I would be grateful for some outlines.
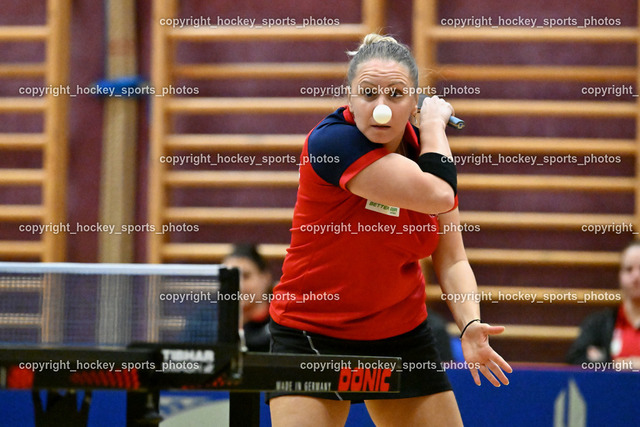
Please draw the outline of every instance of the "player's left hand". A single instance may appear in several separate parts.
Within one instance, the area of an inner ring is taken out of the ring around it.
[[[478,370],[496,387],[500,387],[500,382],[505,385],[509,385],[509,381],[504,372],[505,371],[509,373],[513,371],[509,364],[496,352],[491,347],[488,341],[489,335],[496,335],[501,333],[506,329],[502,326],[492,326],[486,323],[475,322],[468,326],[461,340],[462,348],[465,359],[470,368],[471,374],[476,385],[480,386],[481,382]]]

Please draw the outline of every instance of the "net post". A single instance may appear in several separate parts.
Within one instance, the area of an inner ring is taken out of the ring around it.
[[[239,344],[240,340],[239,331],[239,302],[237,298],[218,298],[219,312],[219,332],[218,341],[227,344]],[[220,267],[219,272],[220,289],[218,293],[226,295],[238,295],[239,291],[239,268]]]

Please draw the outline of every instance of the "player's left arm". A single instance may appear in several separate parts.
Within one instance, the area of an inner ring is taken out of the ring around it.
[[[447,303],[461,332],[467,326],[461,341],[464,356],[476,384],[481,385],[478,370],[495,386],[500,386],[500,382],[506,385],[509,381],[503,371],[512,372],[510,365],[496,352],[491,348],[488,341],[489,335],[501,334],[505,328],[501,326],[492,326],[486,323],[476,322],[468,323],[475,319],[480,319],[480,312],[476,280],[467,258],[460,230],[459,212],[457,208],[450,212],[439,215],[440,230],[442,234],[437,248],[432,257],[434,269],[443,292],[459,298],[447,298]]]

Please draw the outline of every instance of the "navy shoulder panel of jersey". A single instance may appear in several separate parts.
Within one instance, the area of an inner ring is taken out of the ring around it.
[[[411,125],[416,135],[418,143],[419,143],[420,139],[420,132],[419,128],[412,124]]]
[[[411,125],[412,128],[415,133],[416,136],[417,146],[410,145],[409,147],[409,151],[408,156],[409,158],[414,160],[415,162],[419,158],[421,149],[420,140],[420,132],[419,128],[413,125]]]
[[[310,134],[308,140],[308,148],[309,162],[317,175],[329,183],[338,186],[342,175],[353,163],[366,154],[384,146],[370,141],[360,132],[356,126],[346,122],[343,116],[344,107],[341,107],[322,121]]]

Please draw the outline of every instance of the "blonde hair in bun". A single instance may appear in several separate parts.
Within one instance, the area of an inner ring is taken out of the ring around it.
[[[348,67],[347,82],[350,88],[352,82],[355,77],[358,66],[362,63],[372,59],[392,60],[407,67],[415,88],[418,84],[418,68],[408,46],[398,42],[395,38],[375,33],[370,33],[364,37],[360,46],[356,51],[347,51],[347,55],[352,57]]]
[[[361,44],[357,50],[353,51],[347,51],[347,55],[352,57],[356,55],[361,48],[362,50],[365,46],[380,42],[388,42],[397,44],[398,42],[394,37],[390,36],[384,36],[380,34],[375,33],[371,33],[366,35],[363,39]]]

